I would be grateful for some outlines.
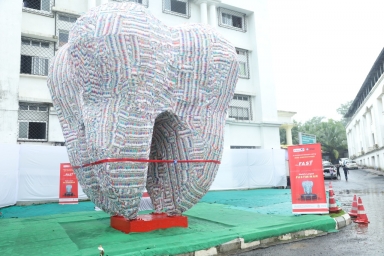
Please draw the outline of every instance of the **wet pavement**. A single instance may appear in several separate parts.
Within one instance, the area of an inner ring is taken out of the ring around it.
[[[330,233],[324,236],[314,238],[281,245],[278,245],[245,253],[237,254],[242,256],[261,255],[322,255],[384,255],[384,179],[383,172],[372,170],[351,170],[346,182],[342,171],[342,180],[331,180],[335,194],[335,198],[340,202],[342,207],[346,212],[350,211],[354,195],[360,196],[370,223],[366,225],[353,223],[346,227],[335,233]],[[326,180],[326,186],[328,189],[328,184],[330,180]]]

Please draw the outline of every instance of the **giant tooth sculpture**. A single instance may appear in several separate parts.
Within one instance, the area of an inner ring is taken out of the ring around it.
[[[66,142],[69,158],[84,192],[99,207],[112,215],[119,215],[129,219],[136,219],[142,191],[146,187],[157,213],[164,210],[168,215],[178,215],[195,205],[208,190],[215,177],[222,154],[225,117],[238,77],[237,55],[233,46],[209,26],[201,24],[190,24],[168,27],[151,15],[147,9],[136,3],[111,3],[94,8],[78,19],[70,33],[69,42],[58,51],[50,66],[48,84]]]

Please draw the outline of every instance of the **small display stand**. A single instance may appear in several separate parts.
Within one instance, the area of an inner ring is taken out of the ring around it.
[[[185,216],[169,216],[165,213],[150,213],[152,214],[139,215],[135,220],[129,220],[122,216],[112,216],[110,223],[111,227],[115,229],[125,233],[138,232],[147,232],[159,229],[165,229],[175,227],[181,227],[188,228],[188,218]]]

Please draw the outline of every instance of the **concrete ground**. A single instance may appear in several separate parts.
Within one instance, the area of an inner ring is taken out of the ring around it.
[[[355,255],[384,255],[384,220],[383,216],[384,208],[384,204],[382,204],[384,192],[384,172],[370,169],[360,169],[356,170],[351,170],[348,176],[348,181],[346,181],[343,174],[340,180],[333,180],[332,183],[336,198],[339,202],[342,208],[347,211],[351,210],[354,195],[361,197],[367,217],[371,223],[363,224],[353,223],[342,229],[336,233],[332,233],[313,239],[304,239],[293,243],[281,244],[277,246],[272,246],[247,252],[236,253],[236,255],[243,256],[254,256],[258,255],[265,256],[274,256],[278,255],[291,256],[299,256],[304,255],[319,256],[330,255],[334,256]],[[328,179],[325,185],[328,185]]]
[[[137,233],[125,234],[110,227],[110,218],[106,213],[94,210],[94,205],[90,202],[82,202],[77,205],[67,205],[51,204],[9,207],[0,209],[0,251],[5,255],[98,255],[97,247],[101,244],[105,250],[105,255],[209,255],[226,254],[249,250],[278,243],[282,243],[325,234],[336,230],[349,224],[351,220],[347,214],[333,219],[328,215],[302,215],[298,216],[291,213],[291,197],[289,189],[257,189],[253,190],[210,192],[196,205],[184,214],[188,218],[189,224],[188,228],[173,228],[145,233]]]

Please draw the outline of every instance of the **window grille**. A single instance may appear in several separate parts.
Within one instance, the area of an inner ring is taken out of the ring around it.
[[[121,2],[133,2],[138,3],[146,7],[148,7],[148,0],[114,0],[112,1]]]
[[[229,109],[228,117],[234,119],[238,121],[249,121],[253,120],[252,116],[251,97],[247,95],[241,95],[235,94],[230,104]]]
[[[230,149],[260,149],[260,146],[230,146]]]
[[[249,65],[248,52],[249,51],[237,48],[236,47],[237,58],[239,65],[239,77],[242,78],[249,78]]]
[[[189,0],[163,0],[163,12],[168,14],[172,14],[178,16],[184,17],[186,18],[190,18],[190,5]]]
[[[30,12],[38,14],[48,15],[51,16],[52,14],[51,12],[54,0],[23,0],[23,11]]]
[[[62,46],[68,42],[69,36],[69,32],[77,20],[78,16],[68,14],[58,13],[56,15],[56,35],[58,38],[58,42],[56,45],[56,49],[60,48]]]
[[[65,44],[68,43],[69,35],[69,31],[67,30],[59,30],[58,37],[59,39],[58,44],[58,48],[59,48]]]
[[[21,38],[21,51],[20,74],[31,74],[36,75],[47,76],[48,75],[48,71],[50,59],[54,56],[54,47],[52,42],[42,41],[34,39],[28,38]]]
[[[223,8],[218,8],[219,15],[218,16],[219,22],[219,26],[243,32],[246,32],[247,28],[246,27],[246,15],[243,13],[238,12]]]
[[[19,105],[18,128],[18,141],[47,141],[48,130],[49,110],[49,106],[46,104],[21,103]]]

